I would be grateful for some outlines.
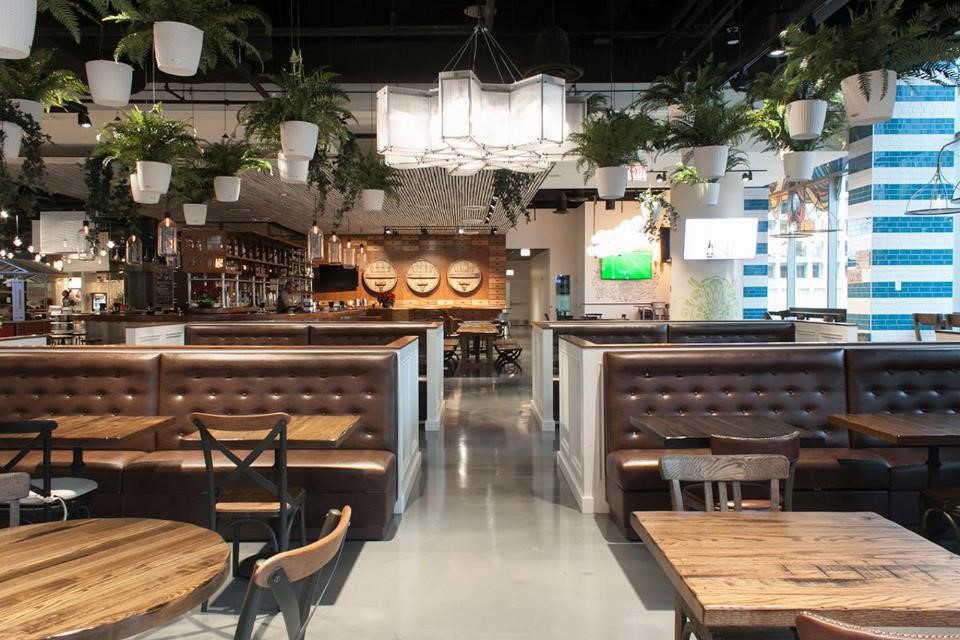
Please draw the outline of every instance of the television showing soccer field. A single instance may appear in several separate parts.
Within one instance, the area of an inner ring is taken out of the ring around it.
[[[756,247],[758,236],[758,223],[757,218],[729,218],[689,219],[685,220],[683,256],[685,260],[709,260],[754,259],[756,255]]]
[[[651,280],[653,271],[652,260],[652,249],[646,249],[614,256],[601,258],[601,280]]]

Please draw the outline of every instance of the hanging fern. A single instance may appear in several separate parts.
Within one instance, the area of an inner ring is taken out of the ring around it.
[[[52,107],[62,108],[69,104],[82,104],[82,95],[88,93],[87,87],[74,72],[66,69],[53,69],[54,50],[39,49],[33,51],[30,57],[22,60],[8,60],[0,61],[0,96],[12,99],[23,99],[41,102],[48,112]]]
[[[85,183],[87,189],[86,210],[88,218],[98,231],[119,227],[128,232],[138,231],[140,218],[138,205],[133,201],[127,177],[130,171],[117,162],[104,162],[104,156],[92,155],[84,162]]]

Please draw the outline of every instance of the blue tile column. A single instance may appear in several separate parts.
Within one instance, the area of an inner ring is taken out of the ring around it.
[[[744,216],[758,218],[758,235],[757,254],[755,259],[743,262],[743,318],[749,320],[762,319],[768,308],[768,270],[767,237],[769,202],[769,187],[748,187],[744,189]]]
[[[913,340],[911,313],[920,312],[947,313],[953,310],[954,268],[954,216],[904,216],[908,198],[932,178],[938,149],[951,139],[956,129],[957,103],[954,89],[917,83],[910,86],[901,83],[897,88],[897,102],[893,119],[877,126],[852,128],[849,133],[848,236],[848,319],[869,333],[871,341]],[[948,152],[944,160],[947,179],[955,180],[954,155]]]

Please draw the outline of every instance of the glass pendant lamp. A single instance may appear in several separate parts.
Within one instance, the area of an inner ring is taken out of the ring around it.
[[[142,241],[135,233],[131,233],[127,238],[125,242],[125,260],[128,265],[142,265],[143,248]]]
[[[177,231],[177,227],[168,213],[163,220],[159,223],[157,231],[157,255],[165,257],[170,257],[178,255]]]
[[[92,261],[95,257],[93,242],[93,236],[91,232],[89,221],[84,220],[82,226],[77,235],[77,244],[76,248],[77,260]]]
[[[336,265],[340,265],[343,263],[342,248],[342,243],[335,232],[330,237],[328,245],[326,264]]]
[[[355,250],[352,246],[352,242],[348,239],[342,254],[342,263],[345,268],[356,268],[356,257]]]
[[[324,261],[324,235],[317,224],[315,223],[311,230],[307,234],[306,258],[309,263],[320,262]]]
[[[356,256],[356,268],[359,270],[364,270],[366,266],[366,251],[364,246],[361,242],[357,247]]]

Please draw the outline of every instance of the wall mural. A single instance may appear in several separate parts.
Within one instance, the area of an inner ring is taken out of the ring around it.
[[[459,260],[452,263],[448,269],[447,278],[449,286],[455,291],[461,294],[470,294],[479,289],[482,281],[482,273],[480,267],[474,262],[470,260]]]
[[[363,284],[368,291],[375,294],[384,293],[393,290],[397,283],[398,279],[398,275],[396,269],[393,264],[385,260],[374,260],[366,265],[362,277]]]
[[[632,304],[641,301],[651,301],[659,299],[661,272],[654,267],[653,278],[648,280],[602,280],[600,271],[601,267],[599,259],[593,259],[594,264],[589,279],[589,292],[592,292],[593,298],[585,300],[586,304],[613,302]]]
[[[692,277],[688,281],[690,293],[684,305],[681,320],[726,320],[735,319],[739,310],[736,290],[733,281],[718,275],[709,277],[699,281]]]
[[[418,294],[425,295],[430,293],[436,289],[440,281],[440,273],[436,266],[432,263],[426,260],[418,260],[408,267],[406,275],[406,282],[410,290]]]

